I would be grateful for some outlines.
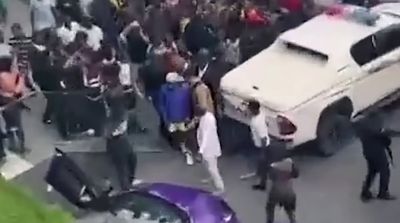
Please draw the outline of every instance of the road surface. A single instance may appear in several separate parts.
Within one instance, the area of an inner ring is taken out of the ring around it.
[[[360,188],[365,172],[365,164],[361,154],[360,142],[355,141],[332,158],[324,159],[305,154],[296,156],[300,168],[301,174],[295,185],[298,196],[298,222],[307,223],[397,223],[400,218],[400,201],[387,202],[377,201],[366,204],[360,202],[359,198]],[[31,99],[28,103],[32,108],[32,112],[24,114],[24,125],[27,135],[27,143],[34,151],[24,159],[11,154],[6,165],[0,170],[8,173],[10,178],[33,191],[37,195],[49,203],[55,203],[76,214],[81,223],[101,223],[101,219],[96,218],[96,215],[78,212],[56,193],[47,193],[43,179],[53,148],[60,140],[52,126],[46,126],[41,123],[41,116],[44,106],[43,96]],[[138,176],[149,182],[168,182],[199,187],[206,187],[199,182],[205,176],[201,164],[194,167],[187,167],[179,154],[166,148],[157,138],[155,131],[151,131],[148,136],[134,135],[135,149],[139,150],[158,149],[165,149],[165,153],[140,153],[139,158]],[[265,222],[264,206],[266,199],[266,194],[262,192],[255,192],[250,189],[252,182],[239,181],[239,176],[245,172],[245,161],[239,156],[224,156],[221,161],[221,170],[227,189],[226,199],[236,212],[243,223],[258,223]],[[72,157],[94,178],[99,179],[104,177],[115,176],[107,158],[103,153],[104,145],[101,140],[95,139],[91,141],[83,140],[63,145],[64,150],[71,152]],[[25,27],[29,27],[27,7],[16,0],[9,0],[9,23],[16,22],[22,23]],[[155,116],[149,105],[142,102],[138,112],[141,120],[151,129],[155,129]],[[392,127],[400,129],[400,111],[395,106],[390,114],[386,115],[386,120]],[[400,170],[396,166],[393,170],[391,186],[393,194],[400,195]],[[395,158],[400,156],[400,139],[393,139],[393,146]],[[277,216],[277,222],[282,223],[287,221],[281,211]]]

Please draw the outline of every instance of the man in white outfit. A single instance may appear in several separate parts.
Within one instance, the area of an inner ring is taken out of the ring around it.
[[[202,155],[203,161],[212,180],[216,189],[215,194],[220,194],[224,192],[224,183],[219,171],[218,164],[218,159],[221,155],[221,148],[219,138],[217,132],[217,128],[216,119],[213,113],[209,112],[204,108],[196,106],[195,111],[196,116],[199,117],[199,125],[197,131],[197,138],[199,146],[199,153]]]

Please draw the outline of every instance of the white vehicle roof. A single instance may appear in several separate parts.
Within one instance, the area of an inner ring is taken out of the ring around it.
[[[400,18],[400,3],[398,2],[395,2],[391,3],[386,3],[380,4],[372,8],[371,11],[374,12],[384,14],[386,14],[390,16]]]
[[[383,28],[400,21],[400,19],[388,16],[382,15],[373,27],[335,16],[321,14],[300,26],[281,34],[272,45],[225,75],[221,82],[221,87],[225,93],[231,94],[244,99],[254,98],[269,109],[282,112],[290,110],[314,97],[320,93],[330,89],[341,81],[345,81],[348,77],[339,74],[342,68],[355,63],[350,54],[350,48],[355,43]],[[286,46],[287,42],[301,50],[292,50]]]
[[[400,21],[400,16],[397,18],[385,15],[381,15],[374,26],[370,26],[336,16],[333,16],[322,14],[297,27],[282,34],[278,39],[288,42],[307,48],[326,55],[330,58],[340,56],[344,51],[348,52],[350,48],[354,43],[383,28]],[[360,8],[356,6],[347,6],[354,8]]]

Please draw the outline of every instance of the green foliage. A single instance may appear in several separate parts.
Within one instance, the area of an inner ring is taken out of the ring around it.
[[[6,181],[0,177],[0,223],[72,223],[73,219],[71,215],[62,211],[59,209],[47,206],[36,199],[17,185]]]

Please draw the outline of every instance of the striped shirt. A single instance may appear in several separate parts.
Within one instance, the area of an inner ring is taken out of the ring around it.
[[[31,37],[27,37],[23,36],[21,37],[13,37],[9,39],[8,44],[13,47],[17,54],[17,59],[18,67],[19,71],[23,74],[27,74],[29,70],[29,51],[32,46],[32,41]]]

